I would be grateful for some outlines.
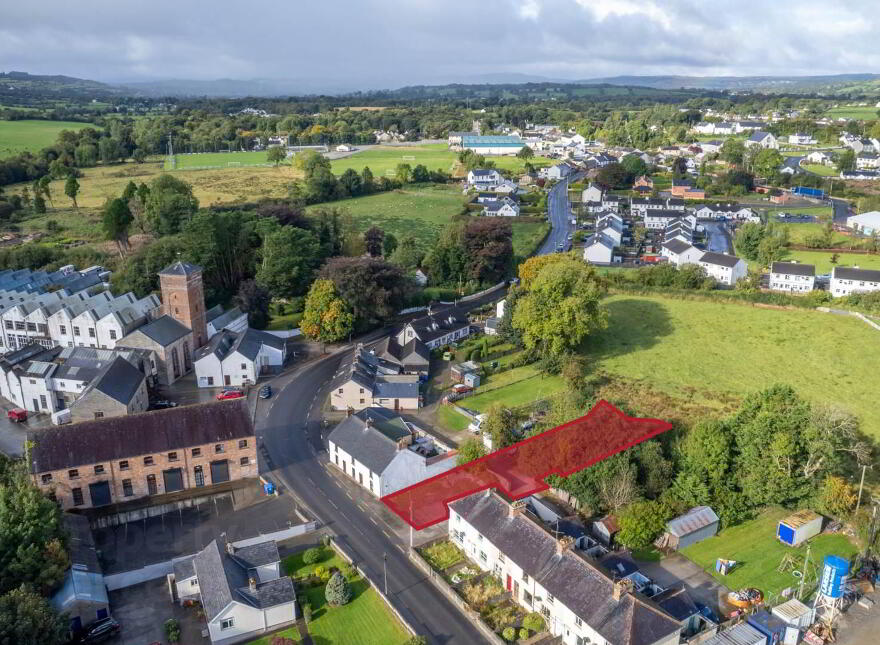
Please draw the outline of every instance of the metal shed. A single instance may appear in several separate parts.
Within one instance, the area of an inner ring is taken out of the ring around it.
[[[821,515],[809,510],[802,510],[794,513],[780,521],[777,530],[777,536],[779,540],[785,544],[792,546],[797,546],[821,532],[823,519]]]
[[[702,643],[704,645],[766,645],[766,636],[747,623],[741,623],[733,627],[718,633]]]
[[[800,628],[807,628],[814,622],[815,616],[815,609],[808,606],[794,598],[771,609],[772,614],[780,619],[788,625]]]
[[[474,388],[478,387],[480,384],[480,377],[479,373],[473,372],[469,372],[464,374],[463,378],[463,382],[466,386]]]
[[[709,506],[697,506],[684,514],[671,520],[667,524],[664,546],[676,550],[684,548],[716,534],[718,530],[719,518]]]

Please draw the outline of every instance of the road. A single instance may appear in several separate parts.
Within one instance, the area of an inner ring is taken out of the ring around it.
[[[546,239],[535,255],[542,255],[556,252],[557,248],[560,243],[567,249],[572,245],[566,237],[573,232],[575,228],[570,222],[571,214],[571,209],[568,197],[568,186],[570,179],[577,180],[579,175],[575,174],[558,182],[550,189],[548,197],[548,215],[551,226],[551,230]]]
[[[835,224],[846,225],[846,218],[853,214],[850,208],[850,204],[847,200],[836,198],[830,198],[833,210],[833,220]]]
[[[730,234],[723,223],[719,222],[703,222],[707,238],[707,250],[712,252],[723,253],[732,253],[732,247]]]
[[[343,546],[374,581],[383,580],[383,554],[387,554],[388,592],[394,604],[415,629],[434,643],[479,643],[485,641],[476,629],[410,562],[406,554],[407,545],[402,544],[366,509],[362,509],[325,468],[326,452],[320,434],[322,405],[331,379],[340,366],[342,354],[335,354],[305,366],[284,386],[280,388],[257,423],[257,431],[269,457],[268,463],[283,487],[294,492],[313,514],[334,531]]]

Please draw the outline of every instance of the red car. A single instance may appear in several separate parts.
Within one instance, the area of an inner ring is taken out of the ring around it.
[[[215,396],[216,400],[224,400],[235,399],[240,398],[244,396],[244,392],[240,390],[225,390]]]
[[[28,415],[27,410],[19,408],[15,408],[7,412],[7,418],[12,421],[19,423],[27,421]]]

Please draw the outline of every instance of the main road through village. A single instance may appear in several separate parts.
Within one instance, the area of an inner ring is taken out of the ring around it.
[[[327,452],[321,435],[323,402],[328,394],[330,382],[340,367],[344,350],[304,365],[291,375],[284,386],[279,384],[276,395],[260,407],[256,422],[258,435],[264,450],[264,467],[314,515],[338,536],[338,541],[376,583],[383,583],[383,557],[387,568],[388,592],[394,605],[415,629],[434,643],[478,643],[486,641],[473,625],[428,581],[423,573],[411,563],[407,555],[408,545],[350,497],[327,467]],[[569,219],[570,208],[567,192],[568,180],[562,180],[551,190],[548,207],[552,230],[538,252],[542,254],[554,252],[559,244],[567,245],[567,236],[572,229]],[[468,303],[471,308],[500,297],[502,293],[497,292]]]

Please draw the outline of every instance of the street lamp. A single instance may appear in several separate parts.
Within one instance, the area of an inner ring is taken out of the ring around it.
[[[383,567],[384,587],[384,591],[386,598],[388,594],[387,579],[387,552],[383,552]]]

